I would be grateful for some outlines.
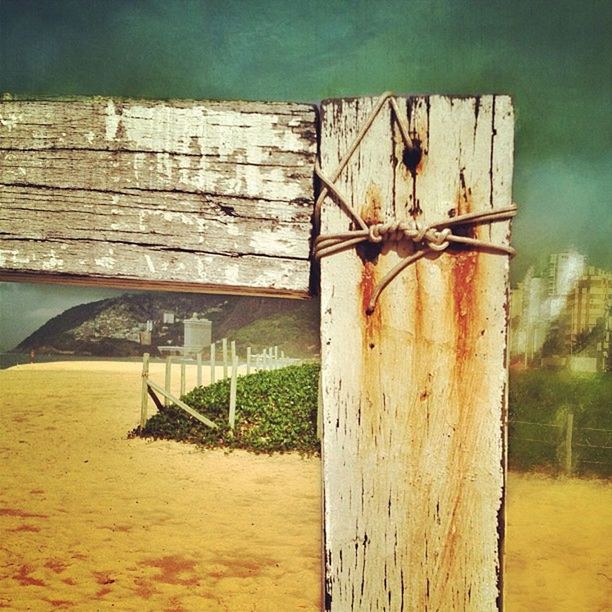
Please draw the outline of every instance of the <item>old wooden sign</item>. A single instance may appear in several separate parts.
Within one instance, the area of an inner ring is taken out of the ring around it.
[[[513,119],[509,98],[490,96],[462,98],[430,97],[397,98],[399,124],[390,104],[382,107],[352,156],[345,155],[378,101],[367,98],[323,102],[318,119],[315,107],[297,104],[225,102],[147,102],[104,99],[0,102],[0,277],[5,280],[96,282],[122,286],[304,297],[309,293],[315,161],[319,145],[320,173],[329,175],[369,226],[388,221],[415,220],[426,226],[458,216],[507,208],[511,203]],[[455,243],[443,251],[431,251],[410,265],[387,286],[371,314],[365,314],[375,288],[387,271],[420,246],[397,244],[357,246],[324,258],[321,263],[321,306],[325,567],[324,608],[338,612],[354,610],[492,610],[501,608],[501,568],[505,458],[507,255]],[[321,232],[352,232],[355,226],[333,192],[323,200],[320,221]],[[480,239],[507,246],[510,222],[504,220],[456,228],[466,241]],[[417,146],[409,151],[400,131],[401,124]]]

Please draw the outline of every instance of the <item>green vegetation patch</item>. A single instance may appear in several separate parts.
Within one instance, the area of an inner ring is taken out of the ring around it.
[[[523,372],[512,372],[509,389],[509,465],[512,469],[525,470],[546,470],[554,473],[563,471],[566,456],[568,413],[573,413],[572,442],[572,465],[574,474],[595,475],[606,477],[612,476],[612,410],[612,376],[608,373],[582,375],[566,371],[532,370]]]
[[[263,453],[294,451],[309,454],[319,453],[319,443],[316,434],[319,368],[319,363],[309,363],[270,371],[260,371],[252,375],[239,377],[237,383],[236,421],[234,430],[230,429],[228,421],[230,381],[226,380],[204,387],[197,387],[180,399],[217,424],[217,430],[207,427],[174,405],[162,409],[148,420],[143,428],[137,427],[130,435],[158,439],[170,439],[192,443],[206,447],[240,448]]]

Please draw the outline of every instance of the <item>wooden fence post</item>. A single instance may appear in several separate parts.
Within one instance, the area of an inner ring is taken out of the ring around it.
[[[210,384],[214,384],[216,380],[216,347],[213,342],[210,346]]]
[[[252,350],[250,346],[247,346],[246,351],[246,374],[249,375],[251,370],[251,350]]]
[[[186,364],[183,357],[183,360],[181,361],[180,374],[180,394],[181,398],[184,394],[185,396],[186,388]]]
[[[408,245],[380,247],[372,244],[337,253],[321,260],[321,316],[325,554],[325,608],[334,612],[354,610],[494,610],[501,606],[501,564],[505,457],[504,440],[507,371],[505,362],[508,255],[457,247],[426,256],[409,266],[386,288],[371,316],[365,313],[374,289],[386,273],[412,251]],[[488,96],[460,99],[435,96],[396,100],[416,147],[406,148],[390,109],[385,107],[335,183],[369,224],[417,218],[425,226],[460,214],[511,207],[513,113],[509,98]],[[321,111],[321,166],[323,174],[331,177],[376,103],[370,99],[324,101]],[[321,230],[322,234],[349,231],[352,219],[329,197],[323,203]],[[510,223],[503,221],[466,229],[467,235],[507,245]]]
[[[238,359],[235,353],[232,356],[231,380],[230,383],[230,395],[229,418],[229,426],[233,429],[235,425],[236,404],[237,386],[237,377]]]
[[[165,370],[165,389],[168,394],[172,394],[171,384],[172,368],[172,356],[168,355],[166,359]],[[164,395],[164,405],[168,406],[170,403],[167,397]]]
[[[573,427],[574,415],[571,410],[567,412],[566,422],[565,449],[565,471],[568,476],[571,476],[573,469],[573,459],[572,455],[573,437]]]
[[[223,372],[223,378],[224,380],[228,378],[228,351],[227,338],[222,338],[222,350]]]
[[[148,396],[148,386],[149,364],[149,353],[144,353],[143,356],[142,381],[141,392],[141,411],[140,426],[142,429],[145,425],[147,420]]]
[[[197,373],[197,385],[198,387],[202,386],[202,353],[198,352],[196,357]]]

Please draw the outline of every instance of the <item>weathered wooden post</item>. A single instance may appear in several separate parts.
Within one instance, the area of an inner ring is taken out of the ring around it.
[[[165,367],[165,389],[168,394],[172,393],[171,383],[172,379],[172,364],[173,358],[169,354],[166,358]],[[170,401],[165,395],[164,400],[164,405],[169,407]]]
[[[320,133],[320,226],[323,237],[315,246],[320,257],[325,551],[325,608],[334,612],[357,610],[493,610],[501,606],[501,564],[505,457],[507,257],[503,252],[509,238],[507,212],[511,203],[513,119],[509,98],[492,96],[458,98],[426,97],[336,100],[321,104],[319,131],[313,106],[270,103],[116,101],[111,99],[0,102],[0,210],[0,280],[66,282],[138,288],[304,297],[309,294],[313,172]],[[272,351],[264,350],[261,367],[269,369]],[[166,364],[166,389],[170,390],[170,358]],[[214,344],[211,348],[211,382],[214,378]]]
[[[235,352],[232,356],[231,370],[230,391],[229,414],[229,425],[233,430],[235,426],[236,407],[237,391],[237,380],[238,358]]]
[[[197,387],[202,386],[202,353],[198,352],[196,357],[197,375]]]
[[[229,365],[228,360],[228,349],[227,338],[222,338],[222,351],[223,373],[223,378],[224,380],[228,378],[228,369]]]
[[[183,358],[180,365],[180,395],[181,397],[185,394],[186,390],[186,365],[184,358],[185,360],[184,356]]]
[[[216,357],[215,352],[216,348],[214,343],[210,345],[210,384],[215,383],[216,379]]]
[[[341,612],[352,610],[493,610],[501,606],[501,556],[502,552],[507,364],[505,360],[508,256],[453,244],[446,252],[429,250],[388,284],[370,315],[372,299],[386,273],[415,252],[408,241],[361,244],[321,259],[321,309],[326,609]],[[332,100],[322,104],[321,131],[321,174],[328,176],[368,225],[416,219],[426,228],[461,215],[511,207],[513,113],[508,97],[451,98],[434,96],[398,100],[399,123],[390,104],[383,108],[341,173],[336,170],[376,105],[375,99]],[[322,202],[321,234],[334,234],[359,229],[333,193]],[[510,224],[506,221],[465,226],[459,234],[507,245]],[[404,121],[413,146],[408,146],[399,129]]]
[[[252,356],[251,352],[252,350],[250,346],[247,346],[246,351],[246,374],[249,375],[251,371],[251,356]]]

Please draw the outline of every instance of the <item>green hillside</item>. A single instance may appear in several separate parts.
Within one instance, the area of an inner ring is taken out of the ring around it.
[[[318,300],[303,301],[254,297],[166,293],[123,294],[124,295],[74,307],[51,319],[17,346],[14,352],[64,353],[101,356],[136,356],[146,351],[156,355],[158,346],[183,345],[183,321],[194,314],[212,321],[213,341],[226,337],[236,341],[241,350],[249,344],[256,352],[265,347],[276,345],[289,356],[304,357],[316,355],[319,351]],[[147,320],[154,322],[150,345],[140,344],[140,332],[144,331]],[[163,323],[164,312],[174,313],[174,323]]]

